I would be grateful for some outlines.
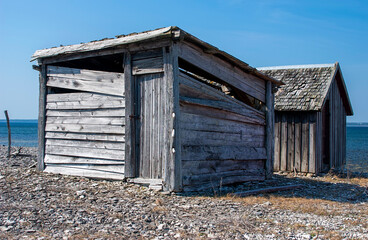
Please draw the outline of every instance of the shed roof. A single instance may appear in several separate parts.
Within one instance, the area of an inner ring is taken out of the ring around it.
[[[345,108],[348,115],[352,115],[353,113],[350,101],[338,62],[334,64],[300,65],[284,66],[266,67],[256,68],[265,74],[282,81],[285,85],[281,86],[275,95],[275,110],[282,111],[320,111],[322,108],[329,90],[331,84],[334,78],[338,81],[340,92],[342,96]],[[337,73],[340,76],[337,78]]]
[[[31,56],[31,61],[60,56],[71,55],[81,53],[90,52],[107,49],[111,49],[134,43],[149,41],[166,38],[171,38],[177,41],[181,41],[181,40],[193,43],[200,47],[206,52],[214,55],[238,67],[243,70],[259,77],[267,81],[270,81],[278,85],[283,83],[258,71],[257,69],[250,66],[246,63],[225,52],[220,50],[212,45],[201,40],[175,26],[170,26],[168,27],[138,33],[134,33],[127,35],[120,35],[115,38],[104,39],[90,42],[72,45],[56,47],[46,49],[38,50]]]

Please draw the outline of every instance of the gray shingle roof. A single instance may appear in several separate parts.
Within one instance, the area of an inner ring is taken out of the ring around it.
[[[275,95],[275,110],[282,111],[319,111],[322,107],[330,85],[339,64],[304,65],[272,67],[256,68],[261,72],[285,83],[286,84],[281,86]]]

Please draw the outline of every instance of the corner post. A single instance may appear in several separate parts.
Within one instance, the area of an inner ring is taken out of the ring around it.
[[[41,67],[41,71],[39,77],[39,105],[38,126],[38,151],[37,170],[42,172],[45,168],[44,160],[45,154],[45,136],[46,114],[46,101],[47,89],[46,85],[47,81],[47,66],[43,64]]]
[[[168,135],[170,139],[170,150],[169,157],[166,163],[166,172],[164,181],[166,182],[166,188],[165,190],[177,192],[181,191],[182,187],[181,160],[180,126],[179,125],[180,114],[179,97],[179,77],[178,54],[178,50],[177,43],[173,42],[169,47],[164,48],[163,54],[164,62],[165,81],[167,85],[167,89],[169,92],[169,110],[167,113],[170,120],[168,122],[170,123],[168,127],[169,133]]]
[[[265,166],[266,168],[266,179],[270,179],[271,178],[273,173],[274,151],[274,95],[272,89],[272,84],[269,80],[266,84],[266,110],[267,108],[266,117],[266,148],[267,158]]]
[[[126,108],[125,111],[125,123],[126,121],[125,130],[125,171],[124,173],[125,177],[131,178],[136,177],[136,172],[135,143],[135,119],[129,116],[134,115],[134,90],[133,92],[134,86],[134,82],[132,78],[131,53],[127,52],[124,55],[124,71],[125,93]]]

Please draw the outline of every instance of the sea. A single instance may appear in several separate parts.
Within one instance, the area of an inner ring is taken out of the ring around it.
[[[346,166],[348,170],[356,172],[361,172],[368,173],[368,123],[347,123],[347,153]],[[37,120],[10,120],[11,132],[11,136],[12,146],[36,147],[38,143],[37,134],[37,129],[38,125]],[[4,120],[0,120],[0,145],[8,146],[8,135],[6,121]]]

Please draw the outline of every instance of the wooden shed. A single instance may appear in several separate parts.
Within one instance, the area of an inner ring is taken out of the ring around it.
[[[275,144],[274,171],[288,171],[310,173],[316,174],[321,172],[325,172],[332,168],[337,169],[344,166],[346,159],[346,116],[352,116],[353,112],[340,67],[338,63],[333,64],[271,67],[258,68],[260,71],[285,83],[275,94]]]
[[[39,150],[38,169],[50,172],[100,178],[127,180],[132,182],[148,184],[152,187],[169,191],[188,191],[251,180],[263,180],[267,175],[272,173],[273,107],[273,99],[272,86],[281,82],[259,72],[245,63],[176,27],[168,27],[151,31],[119,36],[115,38],[74,45],[53,48],[36,51],[31,60],[38,60],[38,66],[34,66],[40,73],[39,132]]]

